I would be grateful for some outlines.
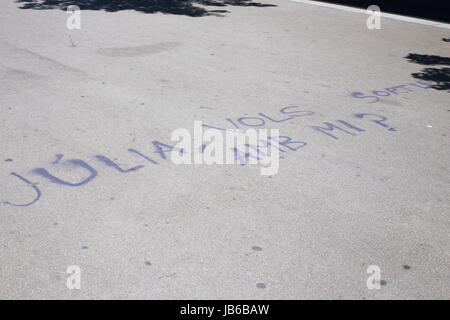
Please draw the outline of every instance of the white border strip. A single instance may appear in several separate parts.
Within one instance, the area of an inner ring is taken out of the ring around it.
[[[381,12],[381,16],[384,17],[397,20],[426,25],[442,28],[450,29],[450,24],[443,23],[429,20],[414,18],[400,15]],[[351,12],[367,14],[366,9],[361,9],[347,6],[332,4],[324,2],[315,1],[309,0],[289,0],[291,1],[301,3],[336,9]]]

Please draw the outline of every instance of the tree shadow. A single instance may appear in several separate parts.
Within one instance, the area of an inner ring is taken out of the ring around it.
[[[69,6],[74,5],[78,6],[81,10],[102,10],[110,12],[114,12],[124,10],[134,10],[146,13],[157,13],[183,15],[194,17],[199,17],[213,15],[219,16],[223,13],[227,13],[227,10],[209,10],[205,7],[215,6],[214,7],[240,6],[255,7],[275,7],[276,5],[257,2],[250,0],[15,0],[19,3],[23,3],[20,9],[32,9],[36,10],[57,9],[66,10]]]
[[[412,76],[417,79],[431,81],[436,83],[430,87],[439,90],[446,90],[450,92],[450,68],[446,67],[441,68],[424,68],[421,72],[417,73],[413,73]],[[416,63],[422,65],[435,65],[450,65],[450,58],[432,55],[410,54],[405,57],[409,62]]]

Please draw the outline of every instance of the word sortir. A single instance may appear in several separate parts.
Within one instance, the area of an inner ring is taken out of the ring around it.
[[[354,98],[361,99],[365,99],[369,103],[375,103],[380,101],[380,97],[386,97],[392,95],[396,95],[407,94],[419,88],[422,89],[427,89],[432,87],[433,83],[434,82],[422,80],[418,80],[418,81],[386,88],[381,90],[374,90],[369,93],[371,94],[365,94],[361,92],[352,92],[350,95]]]

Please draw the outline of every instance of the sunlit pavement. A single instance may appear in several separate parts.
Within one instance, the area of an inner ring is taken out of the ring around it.
[[[81,12],[81,29],[69,30],[65,22],[72,16],[63,10],[5,0],[0,2],[0,149],[0,298],[28,298],[271,299],[345,298],[360,299],[446,298],[450,296],[449,270],[450,111],[449,96],[449,29],[381,17],[381,29],[367,29],[368,15],[282,0],[260,0],[265,4],[172,8],[137,8],[132,1],[113,1],[112,13],[95,6]],[[174,144],[170,134],[177,128],[193,129],[195,119],[216,128],[277,128],[284,137],[278,174],[262,176],[257,165],[175,165],[166,151]],[[68,271],[80,270],[81,289],[74,288]]]

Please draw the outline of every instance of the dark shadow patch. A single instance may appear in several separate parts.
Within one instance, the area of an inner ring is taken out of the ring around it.
[[[450,68],[446,67],[441,68],[424,68],[421,72],[413,73],[412,76],[417,79],[434,82],[431,87],[437,90],[446,90],[450,92]],[[411,53],[405,57],[409,62],[418,64],[423,65],[433,66],[442,65],[450,65],[450,58],[433,55],[426,55]]]
[[[433,55],[425,55],[413,53],[409,53],[405,58],[410,62],[419,64],[424,65],[450,65],[450,58]]]
[[[442,69],[434,68],[427,68],[418,73],[413,73],[412,76],[418,79],[435,82],[437,83],[431,86],[431,87],[438,90],[446,90],[450,92],[450,68],[440,68]]]
[[[15,0],[19,3],[23,3],[20,9],[31,9],[40,10],[57,9],[66,10],[69,6],[74,5],[78,6],[81,10],[101,10],[109,12],[115,12],[123,10],[134,10],[145,13],[157,13],[183,15],[194,17],[199,17],[213,15],[219,16],[223,13],[227,13],[227,10],[208,10],[206,7],[212,6],[217,7],[235,6],[258,7],[275,7],[276,5],[257,2],[250,0]]]

